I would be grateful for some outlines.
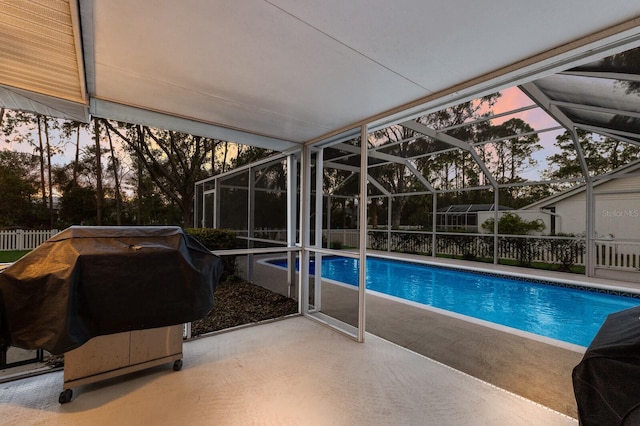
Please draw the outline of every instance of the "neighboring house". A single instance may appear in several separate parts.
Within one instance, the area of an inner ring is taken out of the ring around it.
[[[640,239],[640,159],[616,170],[616,178],[602,179],[595,182],[593,186],[595,213],[595,224],[594,229],[597,237],[603,238],[630,239]],[[556,234],[561,233],[584,234],[586,230],[586,185],[582,184],[576,187],[549,197],[524,207],[518,213],[523,212],[536,213],[548,224],[545,234]]]
[[[461,231],[468,232],[482,232],[481,226],[484,221],[494,215],[494,204],[460,204],[456,205],[451,205],[444,207],[438,209],[436,215],[436,230],[445,232],[450,231],[457,232]],[[512,207],[498,205],[498,211],[512,211]]]

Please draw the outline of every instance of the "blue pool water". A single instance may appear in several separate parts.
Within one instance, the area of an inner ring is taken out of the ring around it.
[[[588,346],[607,316],[611,313],[640,305],[640,299],[635,298],[539,283],[420,264],[371,257],[367,259],[367,289],[491,322],[582,346]],[[344,257],[322,257],[322,277],[357,286],[358,280],[358,260]],[[269,262],[280,266],[286,266],[286,260],[273,260]]]

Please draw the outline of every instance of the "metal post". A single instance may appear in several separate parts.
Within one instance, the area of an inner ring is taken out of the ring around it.
[[[297,160],[294,154],[287,156],[287,247],[294,247],[296,243],[297,217]],[[287,281],[288,285],[288,297],[293,298],[296,292],[294,291],[296,274],[295,262],[296,256],[295,252],[290,251],[287,253],[288,265]]]
[[[220,227],[221,216],[220,211],[221,207],[221,191],[222,193],[220,179],[214,179],[214,206],[213,227],[218,230]]]
[[[498,231],[499,213],[498,209],[499,203],[499,190],[497,186],[494,186],[494,233],[493,237],[494,239],[494,243],[493,264],[498,264]]]
[[[316,155],[316,160],[315,164],[316,168],[315,183],[316,183],[315,188],[316,195],[315,202],[315,248],[322,248],[322,216],[323,211],[322,207],[323,197],[323,148],[320,148]],[[315,256],[315,262],[314,297],[314,303],[315,311],[321,311],[321,297],[322,275],[322,254],[316,251]]]
[[[595,276],[595,263],[594,259],[595,245],[595,197],[593,193],[593,182],[588,175],[585,184],[586,182],[586,212],[585,216],[586,222],[586,232],[585,230],[586,238],[586,248],[585,271],[586,276],[591,277]]]
[[[432,216],[433,214],[432,221],[432,257],[436,258],[437,242],[437,236],[436,232],[437,224],[437,193],[435,192],[433,193],[432,210]]]
[[[247,220],[248,234],[247,248],[251,249],[254,247],[254,243],[253,239],[255,235],[254,231],[255,223],[255,183],[254,170],[250,167],[248,171],[248,216]],[[251,283],[253,280],[253,262],[254,254],[247,254],[247,280]]]
[[[330,249],[331,247],[331,204],[332,206],[331,194],[327,194],[327,217],[326,222],[327,228],[326,226],[327,232],[326,236],[327,242],[327,248]]]
[[[571,136],[576,150],[577,158],[581,167],[581,170],[585,179],[586,190],[585,223],[586,252],[585,267],[585,276],[592,276],[595,274],[594,255],[594,248],[595,242],[594,238],[595,230],[595,202],[593,194],[593,183],[589,173],[589,169],[575,127],[570,129]]]
[[[368,167],[367,124],[361,125],[361,135],[360,140],[361,144],[360,151],[361,158],[360,171],[360,203],[359,220],[360,224],[359,235],[359,270],[358,303],[358,331],[357,342],[364,342],[365,332],[365,302],[366,280],[366,255],[367,251],[366,247],[367,237],[367,183]]]
[[[391,230],[392,212],[392,208],[393,198],[390,196],[388,196],[388,205],[387,226],[387,252],[391,252]]]
[[[310,213],[311,183],[311,151],[309,145],[304,145],[301,158],[301,171],[300,194],[301,198],[300,219],[300,242],[301,248],[299,266],[300,289],[299,306],[299,311],[304,315],[308,315],[309,291],[309,256],[310,234]]]

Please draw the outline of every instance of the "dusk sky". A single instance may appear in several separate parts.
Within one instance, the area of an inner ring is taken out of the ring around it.
[[[534,153],[533,157],[538,163],[537,167],[523,173],[523,178],[530,180],[539,180],[541,171],[547,168],[546,157],[556,152],[554,144],[556,136],[562,133],[562,129],[539,134],[540,140],[543,150]],[[558,126],[558,124],[538,107],[524,112],[492,120],[492,124],[496,125],[512,118],[519,118],[528,123],[536,130]],[[492,109],[496,115],[503,112],[533,104],[533,102],[516,87],[512,87],[503,91],[501,97]],[[74,156],[75,148],[74,143],[68,143],[63,146],[59,145],[59,138],[54,134],[51,140],[52,145],[60,146],[62,151],[53,156],[52,161],[56,164],[65,164],[70,162]],[[3,149],[7,148],[27,152],[34,152],[33,148],[26,144],[4,144]],[[86,146],[92,143],[90,134],[84,130],[81,135],[81,146]],[[117,136],[113,141],[119,145]]]
[[[529,180],[539,180],[541,177],[539,173],[547,167],[546,158],[558,151],[554,144],[557,136],[565,131],[561,129],[554,131],[539,133],[540,143],[543,149],[533,154],[533,157],[538,163],[537,167],[522,174],[522,177]],[[549,116],[540,108],[536,108],[530,110],[492,120],[492,124],[496,125],[513,118],[519,118],[526,122],[536,130],[557,127],[558,123]],[[501,97],[493,108],[494,114],[499,114],[503,112],[534,104],[521,90],[516,87],[512,87],[503,91]]]

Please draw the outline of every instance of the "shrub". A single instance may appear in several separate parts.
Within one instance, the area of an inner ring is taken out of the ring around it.
[[[236,235],[233,231],[222,229],[200,228],[190,228],[184,230],[190,235],[197,239],[201,243],[209,250],[217,250],[232,249],[236,248]],[[226,281],[235,279],[237,272],[237,263],[236,256],[221,256],[223,264],[223,273],[220,281]]]
[[[586,247],[585,241],[582,239],[573,239],[580,236],[573,234],[568,234],[560,233],[556,236],[567,237],[569,238],[560,240],[553,239],[548,241],[549,249],[560,262],[560,266],[559,270],[568,272],[571,271],[571,267],[578,261],[579,257],[583,255]]]

